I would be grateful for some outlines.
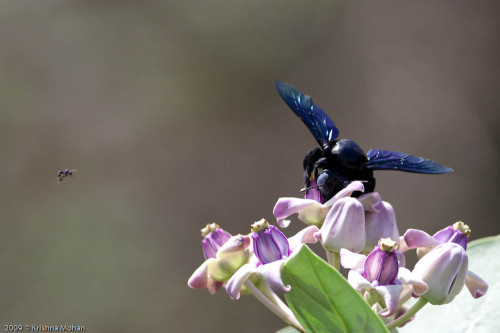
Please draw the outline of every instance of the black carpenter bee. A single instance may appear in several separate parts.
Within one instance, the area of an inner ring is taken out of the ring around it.
[[[69,170],[70,169],[65,169],[63,170],[59,170],[58,173],[58,181],[59,183],[62,182],[63,179],[68,176],[72,176],[77,170],[73,169]]]
[[[416,173],[431,174],[451,173],[452,169],[430,160],[394,151],[370,149],[366,155],[360,146],[353,141],[344,139],[336,140],[339,132],[332,120],[318,106],[314,104],[311,97],[302,93],[292,86],[276,80],[275,85],[282,98],[292,110],[305,124],[321,147],[310,150],[304,158],[303,165],[305,171],[304,180],[306,198],[310,189],[318,189],[320,196],[319,200],[324,203],[354,180],[362,181],[365,187],[365,193],[375,191],[375,179],[373,175],[373,170],[396,170]],[[362,193],[355,192],[352,196],[358,196]]]

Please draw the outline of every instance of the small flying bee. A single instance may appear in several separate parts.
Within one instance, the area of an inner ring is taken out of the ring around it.
[[[353,141],[344,139],[337,140],[339,131],[333,122],[323,110],[313,103],[312,98],[286,83],[275,80],[275,85],[280,95],[286,103],[308,128],[321,147],[310,150],[304,158],[303,165],[305,171],[304,180],[306,198],[316,196],[308,192],[313,189],[319,192],[319,201],[326,202],[351,182],[357,180],[362,181],[365,188],[365,193],[375,191],[375,179],[373,175],[373,170],[397,170],[415,173],[432,174],[451,173],[452,169],[431,160],[403,153],[385,150],[371,149],[366,155],[359,145]],[[354,192],[353,196],[358,196],[362,193]]]
[[[62,182],[63,179],[68,176],[73,176],[74,172],[75,174],[77,170],[73,169],[66,169],[62,170],[59,170],[58,172],[58,176],[57,178],[59,183]]]

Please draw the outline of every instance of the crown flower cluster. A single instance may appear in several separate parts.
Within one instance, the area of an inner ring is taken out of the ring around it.
[[[215,223],[207,225],[202,231],[202,246],[205,260],[189,279],[188,284],[193,289],[206,289],[213,294],[223,288],[231,299],[239,299],[242,294],[252,294],[264,305],[288,324],[301,332],[307,332],[280,296],[290,292],[294,285],[285,285],[282,276],[283,267],[297,252],[302,246],[319,242],[325,251],[327,261],[335,270],[342,266],[347,272],[347,280],[350,286],[359,293],[371,308],[390,329],[404,325],[415,318],[416,313],[427,303],[437,305],[450,303],[465,285],[474,299],[487,293],[488,284],[476,274],[468,270],[467,245],[471,230],[464,222],[458,222],[437,232],[432,236],[421,230],[409,229],[400,237],[393,207],[381,199],[380,193],[372,192],[353,197],[353,193],[361,193],[365,190],[361,181],[353,181],[327,201],[322,203],[322,197],[309,190],[305,198],[278,198],[273,211],[278,226],[271,225],[265,218],[250,225],[250,234],[233,236]],[[278,227],[285,228],[290,224],[290,218],[294,213],[305,224],[304,228],[291,237],[287,237]],[[405,252],[416,250],[418,261],[412,269],[406,267]],[[406,303],[412,298],[416,299],[411,307]]]

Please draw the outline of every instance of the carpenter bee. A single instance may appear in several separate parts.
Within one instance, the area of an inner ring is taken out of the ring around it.
[[[59,183],[62,182],[63,179],[68,176],[73,176],[73,174],[78,170],[72,169],[65,169],[63,170],[59,170],[58,172],[58,176],[57,178]]]
[[[333,122],[323,110],[314,104],[311,97],[302,93],[291,85],[275,80],[275,85],[280,95],[286,103],[308,128],[321,147],[310,150],[304,158],[303,165],[305,171],[304,180],[306,198],[314,198],[323,203],[327,201],[353,181],[358,180],[363,182],[365,189],[365,193],[375,191],[375,179],[373,175],[373,170],[396,170],[416,173],[433,174],[451,173],[452,169],[430,160],[394,151],[371,149],[366,155],[360,146],[353,141],[345,139],[337,140],[339,131]],[[352,196],[358,196],[362,193],[356,192]]]

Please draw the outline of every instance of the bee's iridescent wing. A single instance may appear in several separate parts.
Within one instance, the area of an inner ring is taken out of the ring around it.
[[[314,104],[311,97],[302,93],[291,85],[280,81],[275,81],[275,85],[280,95],[287,104],[297,116],[301,119],[311,132],[318,143],[323,146],[338,137],[339,131],[333,122],[324,112],[321,108]]]
[[[454,170],[431,160],[403,153],[385,150],[377,150],[371,149],[367,154],[368,161],[366,164],[369,169],[376,170],[396,170],[410,172],[414,173],[435,174],[451,173]]]

